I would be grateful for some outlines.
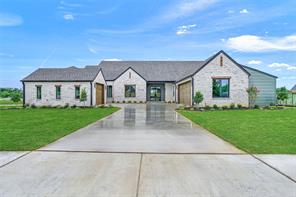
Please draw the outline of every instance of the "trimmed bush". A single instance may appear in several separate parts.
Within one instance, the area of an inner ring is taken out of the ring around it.
[[[233,103],[230,104],[230,109],[235,109],[235,104]]]
[[[256,109],[259,109],[260,108],[259,105],[254,105],[255,110]]]
[[[220,108],[215,104],[214,103],[213,107],[216,111],[217,110]]]
[[[223,110],[227,110],[228,108],[229,107],[225,105],[223,106],[222,107]]]
[[[211,110],[211,106],[207,105],[203,108],[206,110]]]
[[[240,109],[242,109],[243,106],[241,104],[237,104],[237,108]]]

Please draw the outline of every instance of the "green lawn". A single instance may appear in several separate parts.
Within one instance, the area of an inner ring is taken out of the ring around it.
[[[273,154],[277,153],[286,154],[296,154],[296,109],[287,109],[283,110],[239,110],[219,111],[197,112],[193,111],[179,110],[178,112],[220,137],[241,149],[251,153],[268,153]]]
[[[10,100],[4,99],[0,99],[0,105],[11,104],[22,104],[22,101],[16,102],[14,102]]]
[[[87,108],[85,109],[22,109],[0,110],[0,151],[9,150],[34,150],[54,141],[81,128],[102,118],[118,110],[118,108]]]

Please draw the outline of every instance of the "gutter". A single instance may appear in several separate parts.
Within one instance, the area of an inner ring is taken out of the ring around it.
[[[23,90],[23,107],[25,107],[25,85],[23,81],[22,80]]]
[[[90,95],[91,93],[90,102],[91,107],[93,104],[93,91],[92,82],[90,82]]]

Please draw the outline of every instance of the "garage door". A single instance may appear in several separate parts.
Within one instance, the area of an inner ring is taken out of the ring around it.
[[[190,81],[179,85],[178,87],[179,103],[187,105],[191,105],[192,104],[191,101],[191,81]]]
[[[104,85],[102,84],[96,84],[96,105],[104,104]]]

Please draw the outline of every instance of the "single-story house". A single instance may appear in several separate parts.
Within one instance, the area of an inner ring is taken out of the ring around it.
[[[239,64],[222,50],[204,61],[103,61],[98,65],[86,66],[82,68],[71,67],[67,68],[40,68],[38,69],[22,80],[23,86],[24,96],[23,100],[24,104],[34,105],[38,106],[43,105],[75,105],[79,106],[84,105],[91,106],[114,102],[172,102],[181,103],[187,105],[192,105],[194,95],[198,90],[203,94],[204,98],[202,105],[220,105],[240,104],[247,107],[249,103],[248,95],[246,89],[251,86],[256,86],[260,92],[256,102],[259,105],[268,105],[271,103],[276,103],[276,76]],[[85,89],[87,93],[87,101],[84,103],[80,102],[81,90]]]

